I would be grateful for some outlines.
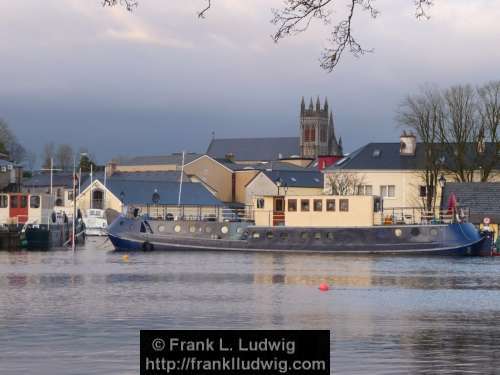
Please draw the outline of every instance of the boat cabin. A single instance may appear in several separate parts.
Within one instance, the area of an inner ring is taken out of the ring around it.
[[[370,226],[374,225],[374,214],[380,207],[380,198],[373,196],[342,196],[320,195],[306,195],[290,196],[254,196],[253,205],[254,217],[256,226],[279,226],[302,227],[343,227]]]
[[[40,194],[18,193],[2,193],[0,196],[0,225],[8,224],[43,223],[49,216],[51,211],[49,208],[49,196]]]

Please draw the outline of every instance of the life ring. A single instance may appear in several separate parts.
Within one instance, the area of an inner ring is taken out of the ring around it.
[[[146,241],[142,245],[142,250],[146,252],[153,251],[154,249],[153,243],[152,245],[151,243]]]

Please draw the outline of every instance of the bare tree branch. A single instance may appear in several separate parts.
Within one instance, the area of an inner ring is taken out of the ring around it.
[[[118,4],[122,5],[127,9],[125,10],[131,11],[138,6],[138,1],[134,0],[103,0],[103,4],[102,2],[103,7],[107,6],[112,7]]]
[[[207,11],[211,8],[211,0],[206,0],[207,2],[207,4],[205,8],[201,10],[198,14],[198,18],[205,18],[205,15]]]

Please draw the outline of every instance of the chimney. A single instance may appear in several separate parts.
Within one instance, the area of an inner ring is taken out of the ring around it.
[[[404,130],[402,134],[400,137],[400,156],[415,156],[416,152],[416,136],[411,133],[412,132],[407,133]]]
[[[231,162],[234,163],[235,159],[235,157],[234,153],[227,153],[225,156],[226,159]]]

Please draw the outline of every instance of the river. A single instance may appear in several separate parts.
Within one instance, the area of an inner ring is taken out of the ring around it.
[[[183,252],[130,254],[127,259],[114,252],[104,238],[93,238],[74,254],[70,251],[36,252],[0,252],[0,375],[139,374],[139,329],[329,329],[331,333],[331,367],[334,374],[376,374],[495,373],[500,367],[500,325],[495,322],[500,319],[500,258],[473,258],[305,255],[271,253]],[[321,292],[317,286],[322,282],[329,282],[331,291]]]

